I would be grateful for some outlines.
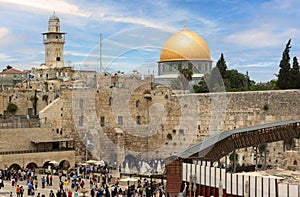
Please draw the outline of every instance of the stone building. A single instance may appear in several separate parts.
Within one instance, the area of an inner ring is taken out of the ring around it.
[[[66,33],[60,31],[60,21],[58,17],[57,17],[54,12],[53,15],[49,18],[48,25],[48,32],[43,33],[43,42],[45,46],[45,65],[48,67],[63,67],[64,65],[64,53],[65,35]]]
[[[158,63],[158,76],[155,78],[155,82],[159,84],[170,85],[173,80],[177,79],[179,74],[179,70],[182,69],[187,68],[193,71],[193,80],[198,81],[206,74],[211,72],[212,65],[212,61],[210,57],[210,51],[208,46],[204,40],[196,33],[191,31],[184,28],[185,29],[171,36],[164,44],[161,51],[160,55],[160,59]]]

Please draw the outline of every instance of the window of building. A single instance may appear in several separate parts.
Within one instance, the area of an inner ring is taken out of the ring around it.
[[[123,117],[122,116],[118,116],[118,125],[123,125]]]
[[[141,123],[141,116],[137,116],[136,118],[136,122],[139,126]]]
[[[60,61],[60,57],[56,57],[56,61]]]
[[[109,106],[111,106],[113,101],[113,98],[111,96],[109,99]]]
[[[100,124],[102,127],[105,126],[105,118],[106,117],[102,116],[100,118]]]

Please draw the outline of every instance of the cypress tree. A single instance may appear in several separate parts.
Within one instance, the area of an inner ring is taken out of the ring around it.
[[[227,65],[222,52],[221,55],[218,61],[217,62],[216,66],[212,69],[211,74],[209,78],[209,82],[208,87],[209,85],[209,90],[213,92],[218,91],[222,91],[224,85],[224,81],[226,77]]]
[[[280,70],[279,69],[278,79],[276,85],[278,88],[283,89],[288,89],[290,85],[290,58],[289,53],[291,46],[290,47],[291,41],[291,39],[289,39],[288,43],[287,43],[284,51],[282,56],[282,60],[280,62],[280,66],[279,64]]]
[[[291,88],[295,89],[300,88],[300,77],[299,64],[296,56],[295,58],[294,56],[293,61],[293,67],[292,67],[290,75],[291,75],[290,82],[290,88]]]
[[[224,58],[223,53],[221,53],[220,59],[218,61],[216,65],[217,69],[218,68],[221,75],[223,79],[225,78],[227,67],[226,62]]]

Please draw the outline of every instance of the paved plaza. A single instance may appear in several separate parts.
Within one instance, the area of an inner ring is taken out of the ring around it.
[[[49,194],[52,189],[56,197],[56,193],[59,189],[59,177],[55,175],[53,177],[53,184],[54,185],[50,186],[45,185],[45,188],[42,188],[42,185],[41,180],[43,176],[46,177],[46,175],[44,174],[38,174],[38,185],[37,189],[34,190],[35,194],[33,195],[28,195],[28,187],[26,181],[27,180],[22,181],[18,181],[17,185],[22,186],[23,186],[24,190],[24,195],[22,196],[32,196],[36,197],[39,192],[41,197],[43,193],[46,197],[49,197]],[[16,194],[16,187],[11,185],[11,181],[4,181],[4,187],[0,189],[0,197],[5,196],[9,196],[10,192],[12,192],[12,196],[14,197],[18,196]],[[83,195],[82,191],[88,189],[88,191],[85,196],[90,196],[90,187],[89,180],[83,179],[85,183],[84,189],[78,190],[79,196],[83,196]],[[119,177],[119,173],[115,170],[113,170],[112,175],[113,177],[111,181],[111,186],[114,182],[115,178]],[[75,192],[74,188],[72,191],[71,186],[69,182],[69,187],[68,187],[73,193],[73,197]],[[126,184],[122,184],[121,186],[123,190],[124,189],[126,188]],[[64,175],[62,179],[63,182],[66,178]]]
[[[41,180],[44,175],[46,178],[46,175],[39,174],[38,177],[38,185],[37,189],[34,190],[35,194],[33,195],[29,195],[32,196],[37,196],[39,192],[40,194],[40,195],[44,194],[47,197],[49,197],[50,190],[54,190],[53,191],[56,197],[56,193],[59,188],[59,177],[57,176],[53,176],[53,184],[54,185],[50,186],[45,185],[45,188],[41,188],[42,186]],[[2,196],[6,196],[3,194],[6,192],[12,192],[12,196],[14,197],[18,196],[16,194],[16,187],[11,185],[11,181],[4,181],[4,188],[1,188],[0,191],[0,197]],[[27,192],[28,187],[26,183],[26,180],[22,181],[18,181],[17,185],[23,186],[24,190],[24,195],[22,196],[29,196],[28,193]],[[89,184],[86,184],[85,187],[89,189]],[[65,179],[65,177],[63,177],[63,182]],[[89,192],[88,191],[88,195],[85,196],[89,196]],[[74,194],[73,195],[74,197]]]

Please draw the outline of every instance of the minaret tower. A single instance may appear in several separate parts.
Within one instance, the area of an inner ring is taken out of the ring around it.
[[[48,25],[48,32],[44,33],[43,34],[43,43],[45,46],[45,62],[46,66],[53,68],[56,67],[64,67],[64,54],[65,34],[67,33],[60,32],[60,22],[59,18],[55,15],[55,11],[52,16],[49,18]]]

